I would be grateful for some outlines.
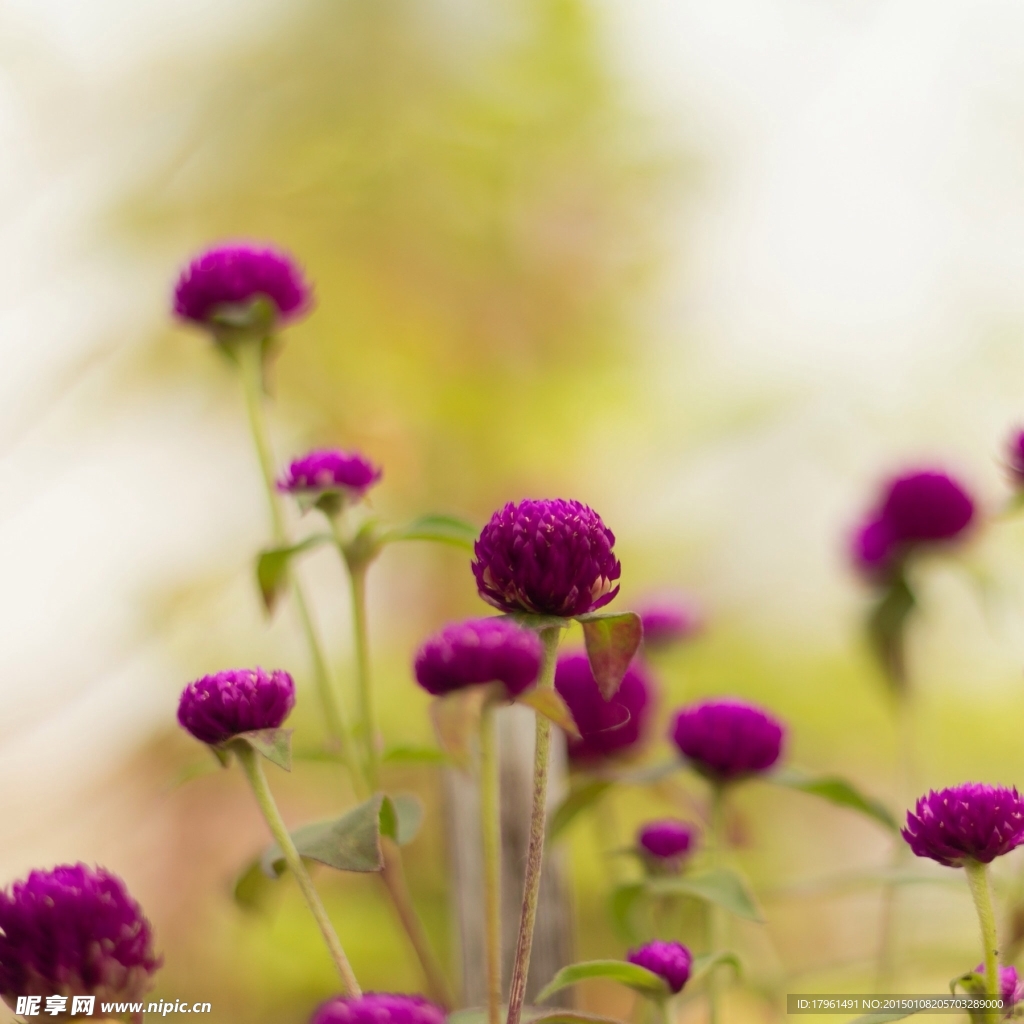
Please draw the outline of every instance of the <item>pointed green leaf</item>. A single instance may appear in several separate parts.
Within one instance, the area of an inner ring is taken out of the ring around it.
[[[640,618],[635,612],[613,614],[596,613],[577,617],[583,628],[586,649],[592,671],[604,698],[609,701],[616,692],[642,640],[642,626]]]
[[[379,871],[383,865],[380,843],[381,806],[385,798],[379,793],[339,818],[305,825],[291,834],[300,856],[343,871],[364,872]],[[274,843],[261,857],[262,870],[269,876],[281,876],[286,866],[280,846]]]
[[[268,612],[272,612],[277,601],[287,586],[289,565],[292,559],[300,553],[325,543],[334,542],[330,534],[315,534],[295,544],[265,549],[258,556],[256,566],[256,576],[263,602]]]
[[[648,997],[663,999],[671,994],[665,982],[660,976],[645,968],[620,960],[596,960],[571,965],[560,970],[551,981],[536,997],[538,1002],[542,1002],[558,991],[582,981],[597,979],[616,981]]]
[[[906,624],[916,605],[916,598],[902,570],[888,585],[883,595],[873,608],[867,620],[868,638],[891,686],[896,690],[902,690],[906,685],[905,644]]]
[[[404,846],[412,842],[419,830],[424,818],[425,811],[421,800],[413,794],[397,794],[385,798],[382,803],[380,814],[380,833],[392,839],[400,846]]]
[[[792,768],[783,768],[764,777],[769,782],[820,797],[836,805],[857,811],[871,818],[893,832],[898,832],[899,825],[887,807],[879,801],[860,792],[853,784],[839,776],[817,776]]]
[[[575,786],[551,815],[546,832],[547,842],[554,842],[575,819],[580,814],[594,805],[607,790],[614,784],[606,779],[589,779]]]
[[[400,765],[430,765],[443,766],[451,763],[451,759],[444,751],[431,747],[420,747],[412,745],[399,745],[386,750],[382,756],[382,763]]]
[[[233,737],[226,746],[240,742],[248,744],[255,751],[275,764],[287,771],[291,771],[292,760],[291,755],[291,738],[293,730],[280,728],[274,729],[257,730],[239,734]]]
[[[257,858],[248,865],[238,877],[233,887],[233,898],[240,908],[249,912],[258,912],[264,909],[274,889],[274,883],[263,870],[260,858]]]
[[[389,530],[382,534],[379,539],[382,544],[397,541],[430,541],[447,544],[471,550],[479,534],[478,528],[456,517],[442,514],[428,514],[418,518],[407,525]]]
[[[692,984],[719,967],[728,965],[733,967],[738,974],[741,970],[741,963],[738,957],[730,952],[720,952],[713,954],[708,954],[694,958],[688,984]]]
[[[527,690],[516,697],[516,702],[529,706],[556,725],[569,735],[578,738],[580,734],[577,726],[568,707],[555,689],[544,688]]]
[[[736,871],[726,868],[717,868],[703,873],[673,877],[650,878],[646,883],[646,891],[653,895],[687,895],[718,905],[740,918],[759,922],[764,919],[745,881]]]

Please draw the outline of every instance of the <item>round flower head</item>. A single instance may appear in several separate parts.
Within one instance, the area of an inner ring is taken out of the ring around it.
[[[100,1000],[137,1000],[146,992],[161,961],[153,952],[151,926],[121,880],[101,868],[81,864],[59,866],[50,871],[35,871],[0,893],[0,995],[13,1006],[19,996],[34,995],[44,997],[55,995],[70,997],[60,1019],[69,1018],[74,995],[94,996]]]
[[[380,480],[383,471],[358,453],[348,453],[334,449],[312,451],[290,463],[287,471],[277,483],[277,489],[283,493],[299,494],[316,496],[339,492],[354,500],[360,499],[366,491]]]
[[[637,845],[647,861],[655,866],[677,867],[684,857],[695,845],[695,831],[691,825],[677,819],[664,819],[646,824],[637,832]]]
[[[308,308],[310,301],[310,289],[294,259],[287,254],[268,247],[258,247],[251,244],[227,244],[214,247],[199,255],[182,272],[174,290],[174,311],[178,317],[208,326],[212,316],[225,307],[244,306],[261,297],[273,303],[275,320],[282,321],[295,318]]]
[[[693,960],[690,950],[685,946],[677,942],[654,941],[630,952],[627,957],[628,962],[645,968],[661,977],[666,983],[673,994],[680,992],[689,979]]]
[[[974,516],[974,502],[961,484],[945,473],[934,471],[922,471],[905,474],[891,482],[881,508],[881,518],[887,522],[898,540],[905,543],[913,543],[950,540],[961,534],[970,524]]]
[[[1010,1004],[1007,1008],[1012,1010],[1012,1005],[1024,1001],[1024,982],[1020,979],[1016,968],[1012,966],[1005,966],[998,969],[1000,994],[1005,1004]],[[979,963],[974,972],[984,977],[985,973],[984,963]],[[1009,1018],[1013,1014],[1007,1013],[1005,1017]]]
[[[646,649],[665,648],[690,637],[701,630],[703,624],[700,612],[694,603],[686,600],[661,600],[644,606],[639,610],[643,631],[643,641]]]
[[[570,617],[587,613],[608,604],[619,591],[614,584],[621,574],[620,564],[613,554],[614,535],[591,508],[578,502],[555,499],[512,502],[494,514],[476,542],[473,570],[481,598],[500,610]]]
[[[931,792],[918,799],[914,812],[907,811],[907,823],[901,833],[916,856],[929,858],[949,867],[960,867],[969,859],[986,864],[1024,844],[1024,800],[1017,790],[974,783],[966,783],[959,786]]]
[[[261,668],[228,670],[203,677],[189,684],[181,694],[178,711],[178,722],[199,741],[212,745],[221,744],[238,734],[251,731],[280,728],[295,704],[295,688],[291,675],[279,669],[268,673]]]
[[[761,708],[736,700],[727,699],[710,701],[680,710],[676,716],[672,732],[672,739],[681,752],[699,772],[719,783],[729,782],[769,770],[780,758],[784,734],[784,727]]]
[[[338,997],[320,1006],[311,1019],[310,1024],[445,1024],[446,1016],[442,1009],[421,997],[397,994],[367,993],[357,998]]]
[[[591,762],[630,752],[645,739],[654,696],[654,685],[642,663],[635,661],[626,672],[618,690],[609,702],[605,700],[594,677],[586,653],[565,653],[557,661],[554,686],[571,712],[581,737],[567,737],[569,758],[577,763]]]
[[[417,681],[426,691],[436,696],[475,685],[498,682],[503,684],[508,695],[514,697],[533,685],[539,675],[544,649],[536,634],[505,619],[491,618],[466,621],[450,625],[426,641],[416,655],[414,668]]]
[[[1007,447],[1007,468],[1014,483],[1018,486],[1024,486],[1024,429],[1017,429],[1010,438]]]

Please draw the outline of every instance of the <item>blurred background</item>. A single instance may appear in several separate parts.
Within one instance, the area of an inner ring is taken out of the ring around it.
[[[252,559],[269,532],[235,375],[201,335],[170,323],[169,292],[181,263],[213,239],[270,239],[296,253],[316,286],[317,311],[288,332],[273,375],[273,436],[281,461],[314,443],[359,447],[387,468],[374,508],[395,521],[433,510],[482,522],[499,503],[526,496],[574,496],[594,506],[618,535],[624,609],[654,590],[696,594],[710,623],[702,636],[659,663],[663,710],[704,693],[734,693],[765,703],[791,723],[790,761],[808,768],[842,771],[896,806],[896,742],[884,684],[860,636],[867,596],[847,565],[847,535],[887,475],[905,466],[940,465],[962,475],[993,519],[959,558],[924,566],[909,656],[918,696],[918,789],[970,780],[1024,782],[1024,532],[999,514],[1010,496],[1000,450],[1024,415],[1024,8],[1007,0],[489,0],[147,0],[6,0],[0,4],[0,686],[0,880],[64,860],[98,861],[123,875],[153,918],[166,959],[157,995],[212,1002],[214,1022],[292,1024],[332,991],[332,967],[289,884],[263,916],[245,915],[230,902],[231,880],[265,838],[238,773],[198,774],[206,756],[174,727],[177,692],[193,677],[229,665],[286,665],[311,697],[305,655],[287,609],[267,622],[253,584]],[[877,938],[879,890],[808,883],[888,863],[891,843],[870,824],[802,797],[751,785],[736,808],[740,857],[768,911],[768,925],[738,929],[749,965],[735,1020],[781,1020],[779,993],[869,988]],[[429,743],[425,701],[410,683],[410,654],[426,632],[454,616],[481,612],[465,555],[408,545],[388,552],[371,578],[372,626],[389,740]],[[938,991],[979,959],[967,888],[931,885],[904,894],[898,934],[902,991]],[[421,981],[372,879],[322,876],[334,917],[366,988],[413,989]],[[456,963],[436,777],[424,768],[391,779],[423,796],[431,815],[408,857],[417,902],[449,964]],[[580,958],[623,953],[604,911],[612,874],[583,821],[570,832]],[[303,566],[339,676],[350,674],[346,599],[339,569],[326,552]],[[348,800],[335,767],[306,765],[275,781],[291,821],[335,811]],[[624,841],[641,818],[682,806],[700,787],[679,784],[627,797],[618,810]],[[600,985],[581,993],[590,1009],[628,1014],[630,1000]],[[315,740],[317,720],[304,699],[297,726]],[[1013,855],[1001,865],[1008,886],[1023,867]]]

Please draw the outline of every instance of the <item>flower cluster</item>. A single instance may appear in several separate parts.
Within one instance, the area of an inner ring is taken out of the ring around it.
[[[560,656],[556,664],[555,687],[569,709],[579,732],[579,737],[568,737],[568,754],[575,763],[593,763],[610,757],[628,754],[638,747],[646,737],[648,722],[653,709],[654,687],[648,672],[640,662],[635,662],[628,668],[617,691],[611,700],[604,700],[586,654],[581,651]]]
[[[178,710],[178,722],[199,741],[211,745],[218,745],[241,733],[280,727],[293,709],[295,701],[295,687],[291,676],[286,671],[276,670],[269,673],[260,668],[228,670],[205,676],[189,684],[181,694]]]
[[[622,570],[613,552],[615,538],[596,512],[579,502],[556,499],[511,502],[494,514],[475,544],[475,556],[472,566],[481,598],[503,611],[570,617],[584,614],[607,605],[619,591],[615,584]]]
[[[0,996],[13,1004],[20,995],[59,996],[91,995],[101,999],[135,1000],[149,989],[153,975],[162,963],[154,952],[151,925],[120,879],[103,869],[76,864],[62,865],[48,871],[37,870],[0,893]]]
[[[869,514],[852,537],[851,552],[854,563],[866,578],[884,581],[896,572],[908,554],[919,547],[955,540],[965,533],[975,517],[975,504],[965,487],[948,474],[933,469],[906,473],[892,480],[887,486],[878,507]]]
[[[783,725],[762,709],[738,700],[727,699],[709,701],[678,711],[672,730],[672,739],[685,758],[702,774],[720,785],[767,771],[775,765],[781,754],[785,731]]]
[[[692,967],[693,959],[691,952],[687,947],[677,942],[654,941],[630,952],[627,957],[627,962],[643,967],[661,977],[673,994],[680,992],[689,979]]]
[[[286,472],[277,483],[277,489],[283,493],[311,495],[322,495],[333,492],[341,492],[353,500],[361,498],[367,490],[381,479],[383,470],[358,453],[348,453],[335,449],[313,450],[291,462]]]
[[[437,696],[475,685],[497,682],[503,684],[508,697],[515,697],[531,686],[537,680],[543,657],[543,647],[536,634],[505,619],[491,618],[466,621],[450,625],[424,643],[415,657],[414,670],[417,681],[428,693]]]
[[[1016,789],[972,783],[966,783],[955,787],[930,792],[918,800],[914,812],[907,811],[906,827],[902,829],[903,837],[917,856],[929,858],[949,867],[960,867],[970,860],[986,864],[1024,844],[1024,799]]]
[[[442,1009],[421,997],[397,994],[368,993],[356,998],[338,997],[322,1005],[313,1015],[310,1024],[445,1024],[446,1016]]]

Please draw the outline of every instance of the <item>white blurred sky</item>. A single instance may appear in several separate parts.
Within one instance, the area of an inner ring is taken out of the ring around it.
[[[773,405],[755,428],[712,433],[706,445],[671,441],[632,458],[623,473],[650,498],[638,503],[621,487],[606,514],[621,536],[640,530],[670,533],[681,521],[706,543],[697,574],[719,606],[758,610],[766,624],[815,635],[847,629],[854,595],[842,565],[840,539],[871,481],[905,460],[939,460],[964,471],[988,501],[1001,500],[997,448],[1024,405],[1024,7],[1010,0],[604,0],[609,44],[627,87],[668,133],[696,152],[701,166],[697,197],[678,226],[678,266],[653,314],[652,398],[671,420],[672,403],[731,393]],[[250,551],[263,534],[262,505],[210,515],[255,482],[244,436],[194,396],[129,401],[98,425],[84,414],[98,393],[104,365],[80,362],[90,351],[141,341],[164,307],[172,256],[145,266],[103,242],[98,221],[146,149],[146,69],[196,45],[215,49],[244,24],[257,33],[284,7],[203,0],[24,0],[0,5],[0,560],[4,584],[0,592],[0,815],[19,821],[41,786],[58,787],[64,762],[39,774],[47,745],[82,751],[96,769],[167,709],[174,637],[141,635],[137,603],[154,573],[185,574],[219,544]],[[994,659],[1003,667],[1024,656],[1019,638]]]

